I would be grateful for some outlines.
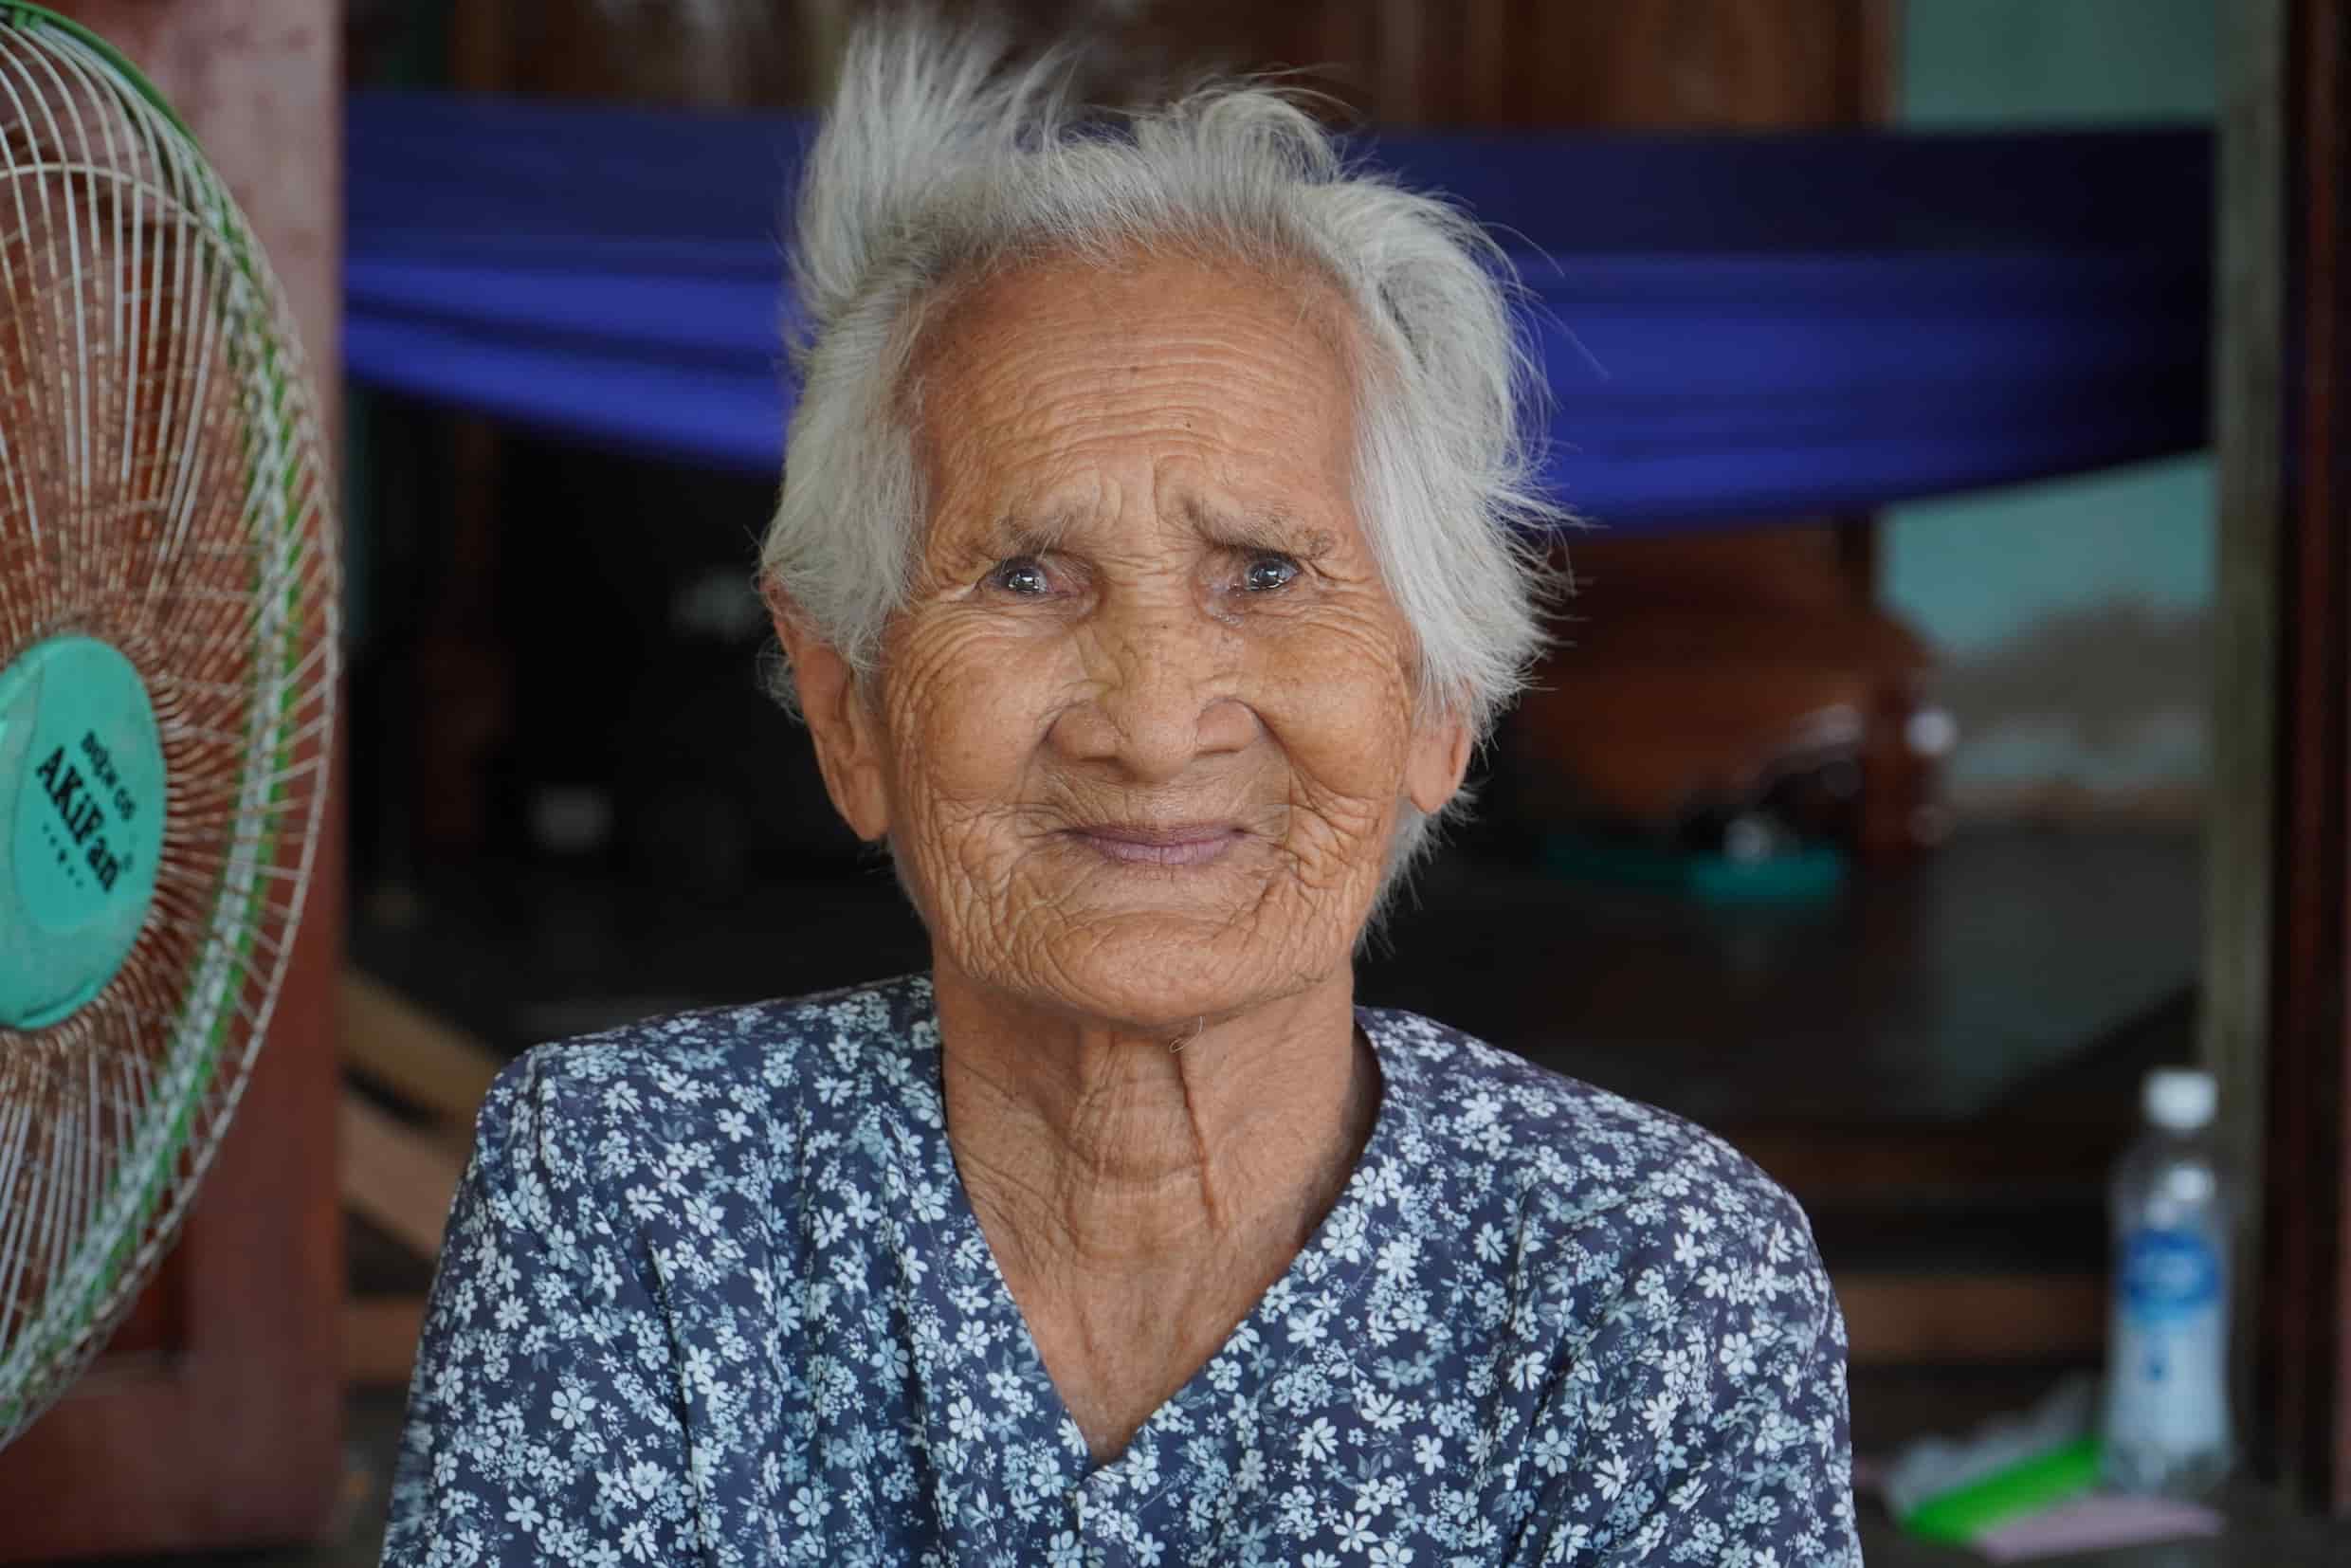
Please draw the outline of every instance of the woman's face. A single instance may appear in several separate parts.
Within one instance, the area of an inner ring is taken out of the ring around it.
[[[1354,412],[1338,308],[1319,290],[1190,262],[1152,260],[1119,271],[1041,263],[967,294],[935,331],[920,367],[918,448],[930,507],[911,599],[886,633],[880,678],[861,696],[797,659],[835,802],[864,837],[888,836],[943,966],[1058,1011],[1147,1030],[1176,1030],[1302,990],[1345,964],[1379,884],[1403,799],[1433,811],[1459,786],[1467,739],[1458,721],[1418,721],[1410,633],[1378,574],[1353,501]]]

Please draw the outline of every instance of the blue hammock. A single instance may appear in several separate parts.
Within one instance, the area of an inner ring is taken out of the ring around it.
[[[2205,443],[2212,141],[2200,131],[1989,135],[1862,133],[1756,137],[1382,136],[1363,152],[1412,186],[1450,192],[1503,236],[1531,294],[1532,323],[1551,397],[1549,479],[1558,498],[1587,517],[1631,531],[1841,511],[2173,454]],[[425,94],[356,94],[349,106],[346,367],[359,382],[479,410],[580,439],[758,473],[776,472],[791,394],[778,347],[786,312],[779,246],[807,121]]]

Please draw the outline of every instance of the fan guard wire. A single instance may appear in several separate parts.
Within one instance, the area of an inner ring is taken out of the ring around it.
[[[90,1001],[45,1029],[0,1030],[0,1446],[27,1427],[96,1352],[170,1246],[266,1035],[318,849],[337,704],[339,621],[336,540],[315,419],[287,305],[228,194],[176,116],[123,59],[85,30],[27,6],[0,3],[0,668],[51,637],[93,636],[129,658],[152,702],[168,776],[162,854],[152,905],[125,961]]]

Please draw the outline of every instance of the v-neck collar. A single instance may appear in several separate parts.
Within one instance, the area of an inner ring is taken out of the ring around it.
[[[941,1042],[931,981],[923,975],[906,982],[896,1034],[910,1057],[898,1092],[888,1097],[898,1126],[892,1142],[919,1167],[938,1201],[917,1207],[911,1228],[939,1285],[954,1295],[958,1318],[1010,1351],[1013,1364],[984,1380],[973,1376],[975,1358],[917,1353],[928,1429],[948,1431],[1034,1424],[1008,1409],[1024,1395],[1045,1413],[1057,1437],[1055,1488],[1067,1501],[1131,1490],[1157,1492],[1162,1451],[1180,1445],[1188,1462],[1200,1457],[1186,1440],[1207,1434],[1223,1451],[1212,1472],[1229,1479],[1238,1468],[1247,1423],[1201,1418],[1208,1410],[1253,1407],[1302,1325],[1335,1321],[1364,1280],[1376,1244],[1372,1221],[1384,1194],[1393,1193],[1413,1138],[1423,1067],[1403,1044],[1389,1038],[1379,1012],[1358,1006],[1355,1021],[1374,1051],[1380,1076],[1380,1098],[1370,1135],[1338,1197],[1296,1256],[1206,1361],[1141,1424],[1120,1455],[1098,1465],[1051,1378],[963,1185],[946,1130]],[[1009,1492],[1038,1489],[1034,1473],[998,1477]],[[1187,1493],[1189,1507],[1220,1513],[1216,1499]]]

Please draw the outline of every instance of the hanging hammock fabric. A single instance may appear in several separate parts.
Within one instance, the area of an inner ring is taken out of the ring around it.
[[[1632,532],[1838,511],[2172,455],[2206,440],[2212,169],[2208,134],[2168,129],[2015,135],[1851,133],[1773,136],[1382,135],[1362,151],[1411,186],[1449,192],[1502,235],[1522,275],[1551,404],[1549,476],[1558,497],[1586,517]],[[781,358],[781,238],[807,120],[439,95],[355,94],[349,110],[346,365],[359,382],[492,414],[583,440],[762,474],[777,470],[791,393]]]

